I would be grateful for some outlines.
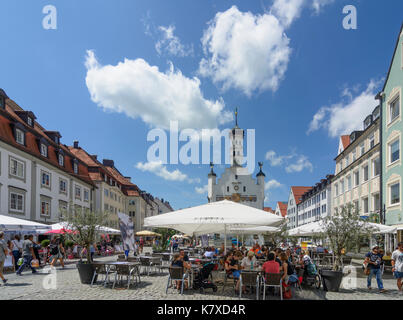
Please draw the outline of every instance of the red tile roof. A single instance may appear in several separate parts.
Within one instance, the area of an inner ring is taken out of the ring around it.
[[[37,122],[33,120],[34,126],[32,127],[19,117],[16,112],[24,110],[11,99],[7,99],[5,110],[0,109],[0,140],[14,147],[34,156],[75,177],[90,185],[95,186],[88,174],[88,167],[83,161],[78,161],[78,174],[75,174],[73,168],[73,161],[76,157],[69,150],[65,145],[58,144],[47,136],[43,127]],[[22,145],[16,142],[12,127],[16,123],[23,126],[25,131],[25,145]],[[45,139],[48,145],[48,158],[41,155],[38,139]],[[57,151],[62,150],[64,157],[64,166],[59,166]]]
[[[350,142],[350,136],[348,135],[345,135],[341,136],[342,143],[343,145],[343,149],[345,149],[349,146]]]
[[[275,211],[270,207],[264,207],[264,211],[274,214],[275,214]]]
[[[288,204],[283,202],[277,202],[277,204],[279,207],[282,217],[285,217],[287,214],[287,210]]]
[[[86,152],[83,148],[79,147],[69,146],[70,152],[87,164],[91,171],[89,174],[90,178],[94,181],[104,181],[102,174],[106,175],[114,180],[120,185],[122,186],[121,190],[125,195],[132,196],[139,196],[140,189],[137,186],[121,175],[121,173],[114,167],[107,166],[101,163],[93,156]]]
[[[291,189],[293,193],[295,200],[297,206],[301,201],[301,198],[303,194],[312,189],[312,187],[306,187],[296,186],[292,186]]]

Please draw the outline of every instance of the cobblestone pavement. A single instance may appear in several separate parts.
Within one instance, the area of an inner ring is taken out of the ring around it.
[[[133,286],[129,289],[119,286],[114,289],[110,287],[105,288],[99,283],[95,286],[81,284],[77,270],[74,264],[69,264],[64,270],[57,266],[56,273],[56,289],[45,289],[43,283],[48,275],[41,270],[36,274],[32,274],[30,270],[25,271],[21,277],[14,274],[7,274],[8,284],[0,286],[0,300],[33,300],[37,299],[56,300],[102,300],[107,299],[116,300],[167,300],[216,300],[239,299],[234,294],[231,286],[227,286],[223,293],[222,286],[218,286],[218,293],[213,293],[211,289],[207,289],[205,294],[201,294],[197,291],[187,290],[182,297],[176,290],[172,289],[165,295],[165,290],[168,277],[167,273],[156,275],[142,276],[141,283],[137,286]],[[358,268],[357,276],[351,278],[352,283],[359,289],[342,289],[336,293],[304,287],[302,291],[293,288],[293,300],[403,300],[403,296],[396,290],[396,282],[391,275],[384,274],[384,285],[388,292],[383,294],[377,292],[375,279],[373,279],[373,288],[371,292],[366,289],[366,278]],[[278,296],[271,294],[266,294],[266,299],[273,300],[278,300]],[[254,299],[255,295],[249,294],[242,299]],[[108,260],[117,259],[115,257],[99,258],[97,260]]]

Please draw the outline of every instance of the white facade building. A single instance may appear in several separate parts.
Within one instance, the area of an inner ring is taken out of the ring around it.
[[[323,219],[331,215],[331,202],[332,198],[331,189],[331,181],[334,175],[328,175],[326,179],[322,179],[321,182],[317,183],[314,187],[301,196],[301,201],[298,205],[298,214],[297,225],[299,226],[303,225]]]

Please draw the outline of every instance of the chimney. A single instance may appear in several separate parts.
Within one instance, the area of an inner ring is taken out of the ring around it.
[[[123,177],[130,182],[131,182],[131,177]]]
[[[96,161],[97,159],[97,155],[92,155],[92,156]]]
[[[79,141],[74,141],[74,148],[77,149],[79,148]]]
[[[112,160],[107,159],[103,159],[103,165],[109,167],[114,167],[114,161]]]

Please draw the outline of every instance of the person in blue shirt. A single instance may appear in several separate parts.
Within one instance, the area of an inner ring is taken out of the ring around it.
[[[367,268],[369,268],[370,272],[367,279],[367,287],[370,291],[371,289],[371,281],[373,276],[375,274],[378,287],[380,293],[386,292],[386,289],[383,288],[382,274],[381,268],[382,256],[379,252],[379,247],[375,245],[372,249],[372,251],[366,254],[365,263],[367,264]]]

